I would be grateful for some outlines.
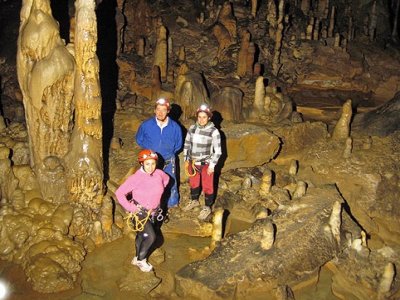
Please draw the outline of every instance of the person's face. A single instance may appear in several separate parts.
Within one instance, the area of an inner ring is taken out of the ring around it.
[[[197,116],[197,121],[200,126],[204,126],[208,123],[209,119],[208,115],[204,112],[199,112]]]
[[[146,173],[151,174],[155,171],[157,162],[155,161],[157,160],[151,159],[147,159],[147,160],[143,162],[143,168]]]
[[[166,119],[168,114],[168,110],[166,106],[164,105],[157,105],[155,109],[155,114],[158,121],[164,122]]]

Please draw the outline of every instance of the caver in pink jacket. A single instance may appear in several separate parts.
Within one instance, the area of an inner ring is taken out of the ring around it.
[[[146,173],[142,167],[133,174],[134,175],[129,176],[125,182],[116,190],[115,194],[118,201],[124,209],[130,212],[134,212],[137,211],[137,207],[133,201],[131,202],[127,200],[126,195],[132,192],[132,198],[145,208],[149,210],[156,209],[160,204],[161,197],[169,181],[169,176],[161,170],[157,169],[151,174]]]

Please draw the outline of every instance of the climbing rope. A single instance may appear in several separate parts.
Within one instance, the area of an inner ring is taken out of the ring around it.
[[[140,232],[144,230],[145,225],[149,219],[151,214],[151,210],[147,210],[143,211],[144,210],[139,210],[135,212],[130,212],[127,217],[125,217],[127,224],[128,228],[135,232]],[[146,214],[145,218],[141,219],[140,220],[139,213],[142,212]]]
[[[190,174],[189,169],[190,163],[186,164],[185,165],[185,175],[188,177],[194,177],[196,174],[195,160],[192,160],[191,167],[192,165],[193,174]]]

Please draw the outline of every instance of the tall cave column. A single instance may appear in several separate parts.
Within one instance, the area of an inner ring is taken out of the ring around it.
[[[21,7],[17,57],[17,67],[18,79],[23,98],[27,128],[29,137],[30,157],[31,165],[38,177],[42,193],[45,199],[53,201],[64,201],[67,194],[63,165],[62,161],[68,150],[72,120],[72,108],[74,69],[75,65],[73,56],[69,53],[59,34],[59,26],[52,16],[49,0],[24,0]]]
[[[96,54],[97,32],[97,24],[95,12],[95,4],[93,0],[77,0],[75,3],[76,12],[75,43],[74,47],[76,64],[74,91],[75,114],[74,116],[75,122],[71,137],[70,150],[67,157],[68,175],[68,185],[72,200],[85,206],[96,210],[100,207],[103,195],[103,173],[102,140],[101,101],[101,95],[99,77],[99,62]]]

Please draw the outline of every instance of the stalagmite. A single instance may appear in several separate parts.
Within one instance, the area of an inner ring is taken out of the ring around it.
[[[343,158],[347,158],[346,159],[350,157],[352,152],[353,144],[353,139],[350,137],[349,137],[346,139],[345,146],[343,153]]]
[[[369,21],[368,31],[369,39],[371,42],[375,40],[376,29],[377,25],[377,17],[376,6],[377,4],[375,0],[371,9],[371,11]]]
[[[186,59],[185,47],[183,45],[179,47],[178,60],[182,62],[184,62]]]
[[[386,294],[390,292],[393,281],[396,273],[394,264],[392,263],[388,263],[385,267],[379,285],[378,294],[378,298],[381,299],[387,299]]]
[[[272,184],[272,171],[268,169],[266,170],[265,170],[261,180],[260,188],[259,193],[261,197],[265,197],[269,195],[271,190]]]
[[[331,11],[330,19],[328,29],[328,37],[333,37],[334,28],[335,24],[335,6],[332,6]]]
[[[160,69],[158,65],[153,65],[152,74],[151,89],[152,87],[151,93],[151,97],[153,102],[158,99],[159,95],[160,95],[162,83],[161,82],[161,78]]]
[[[368,136],[363,142],[362,147],[364,150],[368,150],[371,149],[372,145],[372,140],[371,136]]]
[[[50,181],[55,191],[61,191],[60,198],[56,201],[66,201],[65,196],[66,187],[64,170],[58,174],[60,178],[54,178],[52,172],[47,172],[44,162],[48,157],[53,157],[58,161],[63,161],[68,151],[71,133],[72,118],[75,60],[65,46],[63,41],[60,37],[58,23],[52,18],[49,1],[38,1],[24,2],[21,12],[20,33],[18,39],[17,65],[18,79],[22,94],[29,140],[30,160],[31,166],[38,175],[38,179],[42,192],[48,191]],[[55,196],[44,194],[45,199],[52,202]]]
[[[138,56],[144,57],[145,55],[145,39],[142,37],[138,39],[137,43],[136,52]]]
[[[310,9],[310,0],[301,0],[301,9],[304,14],[304,15],[308,15],[308,13]]]
[[[255,88],[255,96],[253,105],[253,109],[258,113],[262,112],[264,108],[264,99],[265,93],[264,78],[261,76],[259,76],[256,81]]]
[[[317,18],[314,25],[313,34],[313,40],[317,40],[315,41],[319,40],[319,36],[320,24],[320,20],[318,19]]]
[[[261,240],[260,239],[261,247],[265,250],[270,250],[273,245],[275,237],[275,231],[272,222],[268,220],[267,225],[266,223],[264,228],[263,228]]]
[[[74,94],[75,108],[75,125],[72,133],[71,142],[71,150],[68,154],[67,160],[68,172],[68,186],[73,200],[93,209],[97,209],[101,204],[103,193],[103,168],[102,145],[101,92],[99,78],[99,62],[96,54],[97,32],[97,25],[95,9],[95,3],[89,0],[79,0],[75,2],[76,12],[75,51],[75,61],[76,61]]]
[[[353,40],[354,36],[353,37],[354,33],[353,22],[353,18],[351,17],[349,17],[348,26],[347,37],[349,41]]]
[[[243,189],[247,189],[252,187],[252,181],[250,177],[246,177],[243,181],[242,183],[242,187]]]
[[[237,38],[237,29],[236,20],[233,15],[232,10],[232,5],[230,1],[225,1],[223,4],[221,9],[219,13],[218,20],[226,29],[228,31],[231,38],[233,42],[235,42]]]
[[[250,43],[250,34],[247,30],[242,33],[240,49],[237,58],[237,75],[241,77],[244,77],[246,73],[247,67],[246,65],[247,61],[248,52]]]
[[[0,133],[4,131],[6,129],[6,125],[4,119],[4,117],[0,115]]]
[[[224,210],[222,209],[217,209],[214,211],[213,220],[213,228],[212,232],[210,249],[211,251],[215,248],[217,243],[222,239],[223,227],[223,220]]]
[[[157,40],[156,47],[154,55],[154,60],[153,65],[159,66],[160,70],[161,81],[166,83],[167,77],[167,67],[168,59],[167,38],[167,29],[162,25],[158,27],[157,34]]]
[[[331,214],[329,220],[329,225],[333,236],[336,240],[339,246],[340,243],[340,239],[341,222],[341,215],[342,205],[339,201],[335,201],[333,205]]]
[[[255,51],[255,46],[253,42],[250,42],[247,54],[246,61],[246,75],[250,76],[250,78],[253,74],[253,70],[255,55],[256,49]]]
[[[294,176],[297,174],[298,168],[298,161],[293,159],[292,159],[290,163],[289,170],[289,175]]]
[[[347,139],[348,136],[349,138],[350,132],[350,124],[352,116],[352,102],[349,98],[344,104],[342,108],[342,113],[334,129],[332,136],[333,139]]]
[[[267,16],[266,18],[269,25],[268,28],[269,32],[269,36],[270,38],[274,38],[277,27],[277,8],[274,0],[268,0],[268,7],[267,12],[268,10]]]
[[[173,48],[173,41],[171,36],[169,36],[167,40],[167,45],[168,57],[168,61],[171,61],[173,58],[174,53]]]
[[[254,19],[256,17],[258,2],[257,0],[251,0],[251,15]]]
[[[299,199],[303,197],[306,193],[307,186],[305,182],[303,181],[298,181],[296,187],[296,188],[293,194],[293,199]]]
[[[340,44],[341,38],[339,33],[335,33],[334,42],[334,47],[338,47],[336,48],[340,47]]]
[[[313,18],[309,21],[311,22],[307,25],[305,36],[307,40],[312,40],[313,28],[314,25],[312,21],[311,20],[315,20]]]

